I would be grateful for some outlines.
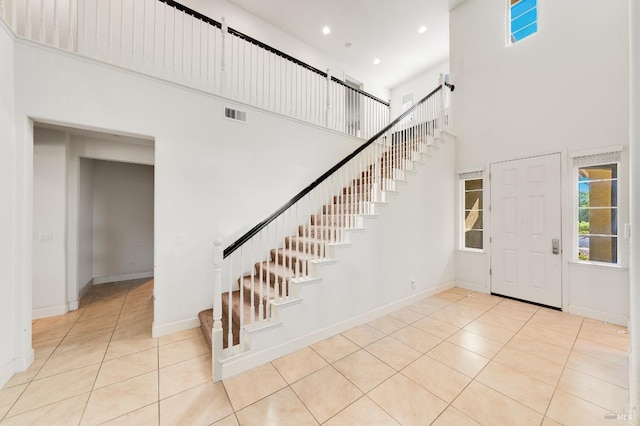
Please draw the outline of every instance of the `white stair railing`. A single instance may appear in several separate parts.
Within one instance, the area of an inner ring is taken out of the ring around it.
[[[417,154],[428,152],[430,146],[448,130],[452,121],[448,107],[453,86],[444,82],[437,88],[343,160],[312,183],[264,221],[257,225],[223,251],[219,239],[216,243],[214,295],[213,360],[215,381],[223,378],[222,367],[223,361],[250,349],[247,333],[259,328],[269,327],[278,323],[278,311],[283,305],[298,300],[298,287],[314,280],[314,264],[327,261],[333,245],[344,242],[346,230],[361,227],[362,216],[374,213],[374,204],[385,200],[385,192],[395,190],[395,180],[404,178],[403,174]],[[411,114],[413,120],[403,120]]]
[[[227,26],[225,21],[218,22],[172,0],[10,0],[0,0],[0,16],[19,37],[77,53],[81,55],[221,96],[256,107],[362,138],[370,138],[389,121],[389,104],[365,92],[350,87],[327,72],[320,70]]]

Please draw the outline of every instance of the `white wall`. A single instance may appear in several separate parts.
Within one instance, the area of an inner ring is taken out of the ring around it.
[[[80,298],[83,292],[88,290],[88,285],[91,285],[94,277],[93,264],[93,241],[94,243],[93,222],[93,160],[84,158],[79,160],[78,185],[77,244],[78,251],[77,258],[77,283],[76,288],[79,293],[77,297]]]
[[[488,171],[489,163],[551,152],[561,152],[563,156],[563,240],[564,246],[563,307],[569,311],[624,322],[628,316],[628,274],[626,270],[602,269],[582,264],[570,264],[573,240],[573,170],[568,154],[581,150],[628,144],[628,72],[628,2],[605,2],[594,0],[583,2],[542,0],[538,2],[539,32],[515,45],[506,46],[505,2],[486,2],[479,0],[467,0],[450,13],[450,49],[451,77],[456,87],[453,103],[457,140],[456,169],[461,170],[480,167]],[[476,253],[458,252],[456,260],[458,276],[464,279],[472,288],[489,290],[488,260],[480,261]],[[620,196],[619,229],[628,221],[628,199]],[[622,155],[622,185],[628,184],[627,150]],[[623,268],[628,266],[627,242],[621,242],[620,253]],[[490,215],[485,211],[486,223],[490,223]]]
[[[34,129],[33,191],[33,317],[39,318],[67,313],[66,298],[66,224],[67,178],[66,162],[68,146],[68,137],[64,132],[42,129]]]
[[[212,304],[212,276],[211,255],[213,238],[222,238],[227,245],[262,220],[357,146],[359,140],[256,110],[248,109],[248,124],[241,124],[223,119],[222,108],[229,103],[207,94],[178,87],[136,74],[107,67],[86,59],[17,40],[16,48],[16,113],[19,121],[33,116],[39,122],[64,124],[87,129],[102,129],[128,135],[145,135],[155,140],[155,281],[156,295],[154,333],[162,334],[197,324],[196,313]],[[17,162],[31,161],[29,126],[19,127],[15,146],[19,148]],[[20,189],[30,194],[30,170],[26,169]],[[185,234],[185,245],[177,245],[177,234]],[[72,245],[78,239],[76,235],[68,239]],[[20,207],[28,211],[29,205],[20,203]],[[77,175],[71,165],[70,176]]]
[[[93,278],[98,278],[124,276],[140,273],[153,273],[153,259],[154,207],[153,196],[154,190],[152,166],[95,160],[93,166]]]
[[[16,216],[21,210],[17,204],[23,204],[23,200],[18,200],[16,190],[15,135],[14,78],[14,41],[3,21],[0,20],[0,100],[0,198],[2,207],[0,211],[0,267],[3,274],[0,284],[0,320],[0,378],[0,385],[4,384],[14,372],[25,367],[25,362],[18,359],[29,359],[30,339],[27,343],[24,339],[32,333],[30,323],[22,324],[26,308],[31,313],[31,307],[26,305],[27,294],[30,303],[30,290],[22,289],[24,282],[21,266],[17,259],[18,240],[22,237],[16,233]],[[22,332],[22,325],[28,328]]]
[[[390,116],[392,119],[398,116],[402,111],[402,97],[413,92],[414,103],[416,103],[427,95],[438,86],[440,74],[445,74],[449,72],[449,61],[447,60],[429,69],[417,76],[395,87],[391,91],[391,111]]]

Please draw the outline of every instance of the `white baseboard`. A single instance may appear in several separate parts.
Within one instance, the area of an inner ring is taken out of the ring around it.
[[[376,319],[396,310],[406,307],[423,299],[432,296],[455,286],[455,282],[451,281],[436,287],[374,309],[360,315],[279,345],[256,352],[247,352],[222,361],[222,379],[226,379],[298,350],[345,331]]]
[[[15,373],[14,362],[12,359],[10,362],[0,369],[0,389],[8,382]]]
[[[35,360],[35,351],[31,348],[28,353],[23,357],[21,357],[14,359],[14,372],[22,372],[27,370]]]
[[[462,281],[456,281],[456,285],[457,287],[477,292],[480,293],[487,294],[491,293],[487,287],[475,284]]]
[[[629,318],[624,316],[605,312],[597,310],[573,305],[568,305],[568,313],[582,316],[593,319],[602,321],[613,324],[624,326],[628,326]]]
[[[157,325],[154,321],[152,328],[152,337],[159,337],[174,333],[193,328],[200,326],[200,322],[198,317],[193,317],[195,318],[191,318],[162,325]]]
[[[153,278],[153,271],[146,271],[148,272],[143,272],[127,274],[116,275],[99,277],[94,277],[92,281],[93,285],[103,284],[107,283],[124,281],[137,279],[148,278]]]
[[[68,312],[68,308],[67,303],[63,305],[55,306],[51,307],[36,309],[32,310],[32,319],[37,319],[66,314]]]

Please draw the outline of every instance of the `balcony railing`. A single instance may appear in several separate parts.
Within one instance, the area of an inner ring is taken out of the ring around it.
[[[31,40],[210,93],[246,104],[351,135],[368,139],[389,122],[389,103],[351,86],[331,75],[234,29],[227,26],[223,17],[220,23],[173,0],[0,0],[0,15],[19,37]]]

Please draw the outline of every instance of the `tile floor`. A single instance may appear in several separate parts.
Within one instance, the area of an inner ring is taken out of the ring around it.
[[[617,424],[605,414],[626,412],[628,393],[628,335],[624,328],[535,306],[455,288],[328,339],[218,384],[211,383],[210,356],[198,328],[155,339],[150,336],[152,317],[152,281],[140,280],[115,284],[96,286],[82,299],[80,309],[66,315],[33,321],[33,340],[37,358],[29,370],[14,376],[0,391],[0,424],[5,425],[45,424],[220,425],[316,425],[468,425],[562,425]]]

